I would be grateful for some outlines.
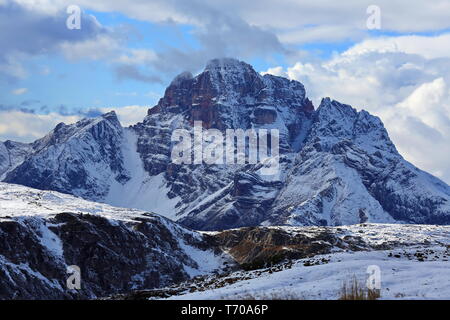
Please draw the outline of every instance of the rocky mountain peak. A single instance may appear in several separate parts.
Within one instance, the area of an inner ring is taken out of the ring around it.
[[[104,119],[113,123],[118,124],[116,123],[120,124],[120,122],[115,111],[113,110],[111,111],[106,113],[100,116]]]
[[[193,76],[191,72],[185,71],[175,77],[170,84],[169,87],[174,86],[176,87],[180,85],[183,81],[190,80],[194,77]]]
[[[208,62],[203,72],[204,73],[209,75],[212,85],[217,87],[215,89],[238,89],[232,85],[243,84],[248,85],[250,81],[261,81],[261,76],[254,70],[252,66],[244,62],[230,58],[224,58],[220,59],[214,59]]]
[[[205,71],[210,71],[214,72],[221,71],[226,71],[243,69],[250,70],[254,72],[255,72],[252,66],[244,62],[234,58],[215,58],[207,62],[205,69]]]
[[[246,129],[252,127],[252,123],[258,126],[271,125],[283,116],[292,120],[285,119],[280,122],[296,122],[302,113],[312,113],[314,108],[311,102],[306,97],[305,88],[300,82],[270,75],[262,76],[254,70],[252,66],[239,60],[228,58],[222,59],[214,59],[208,62],[203,72],[195,76],[187,72],[182,73],[175,78],[166,90],[164,96],[157,105],[149,110],[149,116],[160,114],[173,115],[183,114],[184,118],[192,125],[194,121],[202,121],[205,128],[216,128],[222,130],[236,128]]]
[[[371,114],[364,110],[358,111],[349,105],[343,104],[335,100],[328,98],[323,98],[321,103],[314,116],[314,121],[310,137],[315,140],[320,139],[322,148],[329,150],[336,144],[344,140],[349,141],[373,153],[383,153],[387,156],[399,156],[397,151],[388,134],[380,118]]]

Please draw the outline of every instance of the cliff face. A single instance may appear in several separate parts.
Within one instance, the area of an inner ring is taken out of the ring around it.
[[[8,172],[14,169],[17,165],[21,164],[24,160],[30,153],[32,148],[31,144],[20,143],[8,140],[4,142],[0,142],[0,181],[4,178]]]

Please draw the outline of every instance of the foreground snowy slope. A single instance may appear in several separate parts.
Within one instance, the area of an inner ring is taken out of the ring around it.
[[[268,267],[254,270],[232,272],[220,276],[210,275],[196,278],[192,281],[157,290],[137,293],[127,296],[152,299],[162,297],[173,299],[230,299],[234,300],[249,299],[339,299],[343,283],[348,283],[356,279],[361,288],[366,288],[367,270],[369,266],[377,266],[381,273],[381,299],[450,299],[450,226],[412,225],[362,224],[353,226],[333,227],[276,227],[262,228],[268,236],[258,239],[255,232],[237,229],[224,232],[233,234],[227,239],[229,245],[228,252],[238,259],[244,260],[250,256],[255,257],[250,251],[259,251],[258,244],[264,243],[264,251],[285,252],[286,256],[291,252],[300,249],[298,257],[302,256],[300,251],[310,251],[300,259],[288,259]],[[307,242],[303,236],[314,241],[315,253],[309,250]],[[240,233],[246,234],[237,244],[231,239],[239,238]],[[292,240],[299,237],[301,246],[293,245]],[[283,240],[283,234],[289,235],[290,241]],[[248,247],[245,258],[242,249]],[[223,233],[212,233],[220,238]],[[331,236],[323,237],[328,232]]]
[[[169,220],[157,215],[135,210],[116,208],[103,204],[90,202],[71,196],[51,191],[43,191],[16,185],[0,183],[0,299],[32,299],[93,298],[114,293],[127,292],[133,289],[158,287],[187,279],[193,276],[223,270],[227,264],[233,265],[233,261],[219,250],[210,245],[204,235],[181,227]],[[82,289],[78,291],[66,288],[67,266],[75,265],[80,268],[82,276]]]
[[[410,249],[368,252],[339,253],[316,256],[313,262],[319,264],[310,266],[311,259],[298,260],[290,267],[277,272],[272,269],[234,273],[228,276],[228,281],[235,283],[215,289],[213,288],[171,297],[171,299],[203,300],[212,299],[228,299],[233,300],[252,299],[339,299],[343,283],[351,283],[355,277],[362,288],[365,288],[368,274],[366,273],[368,266],[377,265],[381,271],[381,294],[380,299],[450,299],[449,251],[439,247],[431,247],[426,249],[419,247],[414,249]],[[432,253],[426,261],[417,260],[413,254],[430,251]],[[413,256],[409,258],[405,255]]]

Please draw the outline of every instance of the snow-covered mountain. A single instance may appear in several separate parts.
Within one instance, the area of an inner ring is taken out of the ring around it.
[[[86,119],[72,125],[59,125],[48,135],[32,144],[10,148],[0,146],[0,173],[4,181],[46,190],[54,190],[117,206],[141,209],[161,214],[186,226],[201,230],[217,230],[245,226],[268,225],[338,225],[368,222],[398,222],[444,224],[450,224],[450,187],[440,180],[420,170],[403,159],[394,146],[379,118],[328,98],[323,99],[316,111],[301,83],[272,75],[260,75],[248,64],[232,59],[216,59],[209,62],[204,71],[195,76],[189,73],[183,73],[174,79],[157,105],[151,108],[143,121],[129,128],[122,128],[114,112],[95,119]],[[262,175],[261,164],[233,165],[175,164],[171,161],[172,133],[175,129],[192,130],[194,121],[202,121],[204,129],[216,128],[223,133],[228,129],[278,129],[280,133],[280,170],[278,175]]]
[[[123,164],[123,156],[121,148],[124,137],[124,130],[120,124],[115,113],[111,112],[98,118],[92,119],[84,119],[72,125],[59,124],[49,134],[24,148],[29,151],[26,156],[22,156],[22,161],[6,170],[4,181],[41,189],[48,189],[70,194],[93,200],[101,200],[108,194],[110,186],[115,180],[123,184],[131,178]]]

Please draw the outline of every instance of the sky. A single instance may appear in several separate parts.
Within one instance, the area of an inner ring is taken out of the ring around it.
[[[327,0],[306,1],[300,0],[261,0],[256,2],[232,0],[205,1],[201,0],[95,0],[0,0],[0,141],[7,139],[30,142],[44,135],[60,122],[71,123],[85,117],[94,117],[110,110],[116,110],[123,125],[131,125],[143,119],[149,107],[155,105],[172,79],[182,71],[201,72],[208,60],[223,57],[234,57],[252,64],[256,71],[287,77],[304,83],[309,96],[317,107],[322,97],[329,97],[352,106],[359,110],[364,109],[380,117],[401,154],[412,163],[450,183],[450,0],[417,0],[407,1],[385,0],[349,0],[342,2]],[[76,25],[78,8],[80,24]]]

